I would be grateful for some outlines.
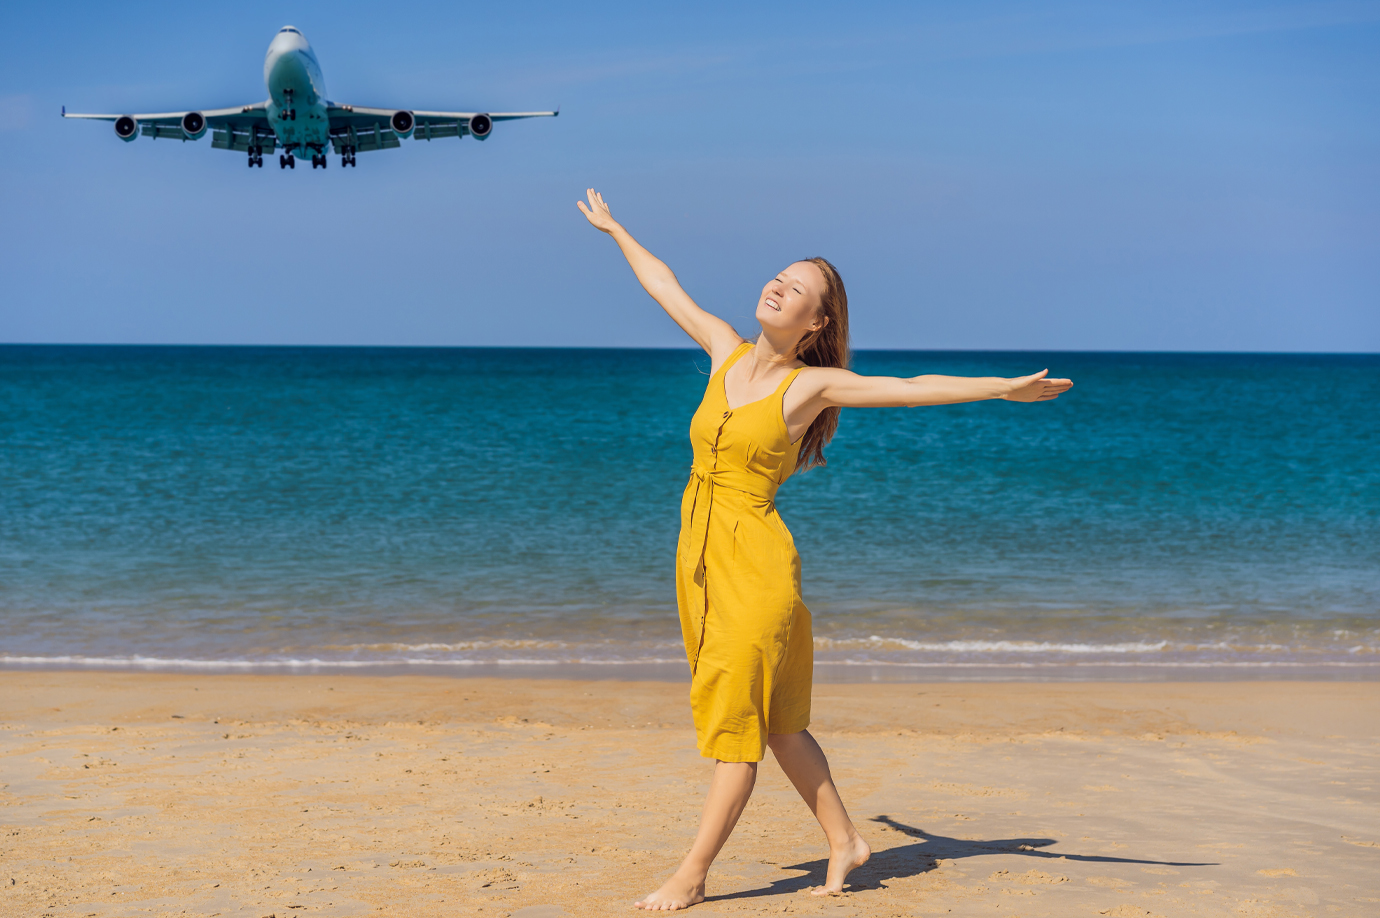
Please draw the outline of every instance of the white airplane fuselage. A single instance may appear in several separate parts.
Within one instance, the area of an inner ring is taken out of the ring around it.
[[[298,155],[323,154],[329,149],[329,125],[325,85],[320,66],[308,42],[298,30],[289,26],[281,30],[271,42],[264,64],[264,77],[269,96],[267,107],[268,119],[281,146]]]

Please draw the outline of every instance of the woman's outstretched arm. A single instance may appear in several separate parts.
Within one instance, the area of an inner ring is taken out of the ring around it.
[[[670,268],[644,248],[613,218],[601,195],[591,188],[587,190],[588,204],[577,202],[577,206],[593,226],[613,237],[644,288],[685,332],[710,355],[716,368],[743,340],[728,323],[698,306],[681,287]]]
[[[820,410],[827,407],[912,407],[949,404],[994,399],[1027,402],[1052,400],[1073,386],[1072,380],[1047,378],[1047,370],[1028,376],[1013,378],[924,375],[911,378],[865,377],[843,369],[821,367],[807,370],[793,388],[799,388],[800,408],[812,417],[811,409]],[[788,413],[795,414],[794,405],[788,404]]]

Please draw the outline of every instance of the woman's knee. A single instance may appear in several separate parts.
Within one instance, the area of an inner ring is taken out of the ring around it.
[[[800,742],[807,735],[807,731],[802,730],[792,733],[783,733],[777,734],[769,733],[767,737],[767,746],[774,751],[779,747],[789,747]]]
[[[755,776],[758,768],[758,762],[747,762],[729,761],[717,759],[715,761],[716,769],[722,768],[728,773],[741,774]]]

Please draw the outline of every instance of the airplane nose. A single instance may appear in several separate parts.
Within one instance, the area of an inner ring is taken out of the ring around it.
[[[272,41],[272,46],[280,51],[306,48],[306,40],[299,30],[290,26],[286,26],[277,33]]]

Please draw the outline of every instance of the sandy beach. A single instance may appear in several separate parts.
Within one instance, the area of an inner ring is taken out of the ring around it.
[[[131,916],[470,915],[551,918],[623,913],[677,864],[694,830],[710,767],[695,751],[683,686],[677,683],[393,677],[127,674],[0,672],[4,888],[0,909],[5,916]],[[822,880],[825,848],[815,823],[768,757],[755,796],[710,879],[709,899],[692,913],[851,916],[955,915],[1282,916],[1380,914],[1380,683],[1213,683],[817,685],[814,731],[831,757],[839,786],[876,852],[842,896],[816,899],[805,890]]]

